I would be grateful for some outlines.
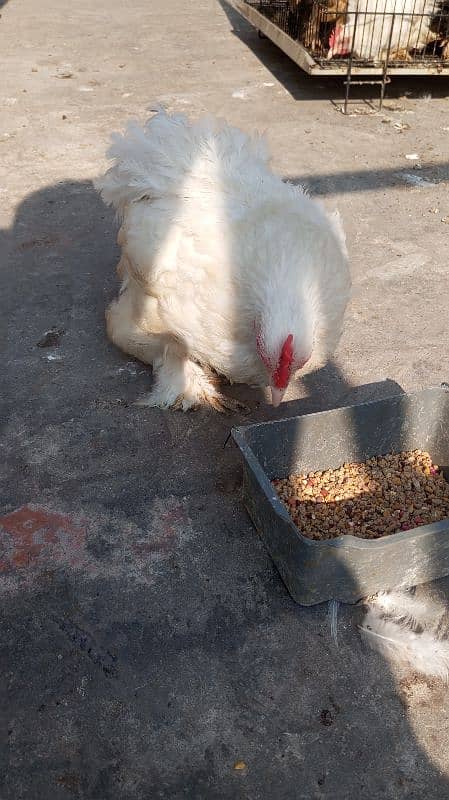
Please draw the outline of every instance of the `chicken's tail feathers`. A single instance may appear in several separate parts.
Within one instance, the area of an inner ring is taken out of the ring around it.
[[[179,179],[188,168],[188,162],[191,151],[188,119],[183,115],[168,115],[161,106],[143,127],[138,121],[133,120],[128,123],[123,134],[115,133],[111,135],[111,143],[106,155],[113,163],[105,175],[94,181],[94,186],[100,193],[105,203],[116,208],[121,214],[128,204],[146,197],[153,199],[167,194],[171,186],[179,185]]]
[[[106,156],[113,162],[106,174],[94,182],[95,187],[100,193],[105,203],[113,206],[122,214],[129,203],[145,198],[153,199],[170,195],[180,196],[185,180],[197,170],[201,178],[200,157],[209,162],[225,160],[229,163],[236,159],[238,165],[246,163],[250,157],[266,163],[270,159],[264,136],[250,137],[245,133],[229,126],[222,120],[207,115],[193,123],[183,114],[168,114],[163,107],[158,107],[155,114],[142,126],[138,121],[130,121],[123,134],[114,133]]]

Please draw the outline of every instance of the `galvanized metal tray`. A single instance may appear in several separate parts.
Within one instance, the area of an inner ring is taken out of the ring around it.
[[[442,469],[445,478],[449,481],[449,392],[447,385],[348,407],[276,421],[233,428],[232,435],[241,452],[244,464],[243,499],[250,516],[293,599],[303,605],[312,605],[332,599],[352,604],[364,597],[382,590],[421,584],[449,574],[449,519],[369,541],[348,534],[332,540],[317,541],[309,539],[298,530],[271,484],[271,480],[295,473],[335,468],[345,462],[366,460],[373,456],[419,448],[427,451]]]

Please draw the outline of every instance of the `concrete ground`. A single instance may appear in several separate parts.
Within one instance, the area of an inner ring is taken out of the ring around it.
[[[0,776],[0,800],[169,800],[285,800],[449,797],[449,699],[445,685],[398,673],[362,645],[357,628],[361,613],[352,607],[340,608],[337,647],[330,634],[327,606],[301,608],[293,603],[241,506],[239,454],[224,442],[233,423],[275,416],[257,394],[236,389],[252,408],[248,417],[225,418],[201,412],[186,415],[140,409],[131,404],[152,380],[147,369],[116,351],[104,337],[103,309],[116,290],[115,220],[94,194],[90,180],[104,168],[108,135],[132,116],[142,119],[155,102],[196,115],[207,110],[247,129],[266,129],[279,173],[308,183],[330,207],[339,207],[347,230],[355,289],[344,336],[334,363],[299,386],[281,414],[318,409],[438,383],[449,378],[447,308],[449,87],[445,78],[400,80],[391,85],[383,113],[369,114],[360,89],[346,118],[338,111],[344,89],[339,81],[307,78],[269,42],[262,39],[221,0],[77,0],[12,0],[0,4],[0,218],[2,330],[1,591],[1,715],[5,730]],[[439,591],[449,593],[448,582],[440,581]]]

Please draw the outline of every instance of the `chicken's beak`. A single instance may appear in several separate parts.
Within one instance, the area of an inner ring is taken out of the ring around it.
[[[280,389],[275,387],[271,387],[272,405],[272,406],[276,408],[279,406],[283,399],[286,389]]]

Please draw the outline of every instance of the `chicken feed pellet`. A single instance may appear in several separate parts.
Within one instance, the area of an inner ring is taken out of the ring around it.
[[[346,534],[368,539],[374,539],[401,531],[405,531],[449,517],[449,485],[438,466],[433,464],[429,453],[418,450],[372,458],[362,463],[345,463],[340,468],[294,475],[284,479],[275,479],[272,483],[299,530],[307,537],[316,540],[331,539]]]

